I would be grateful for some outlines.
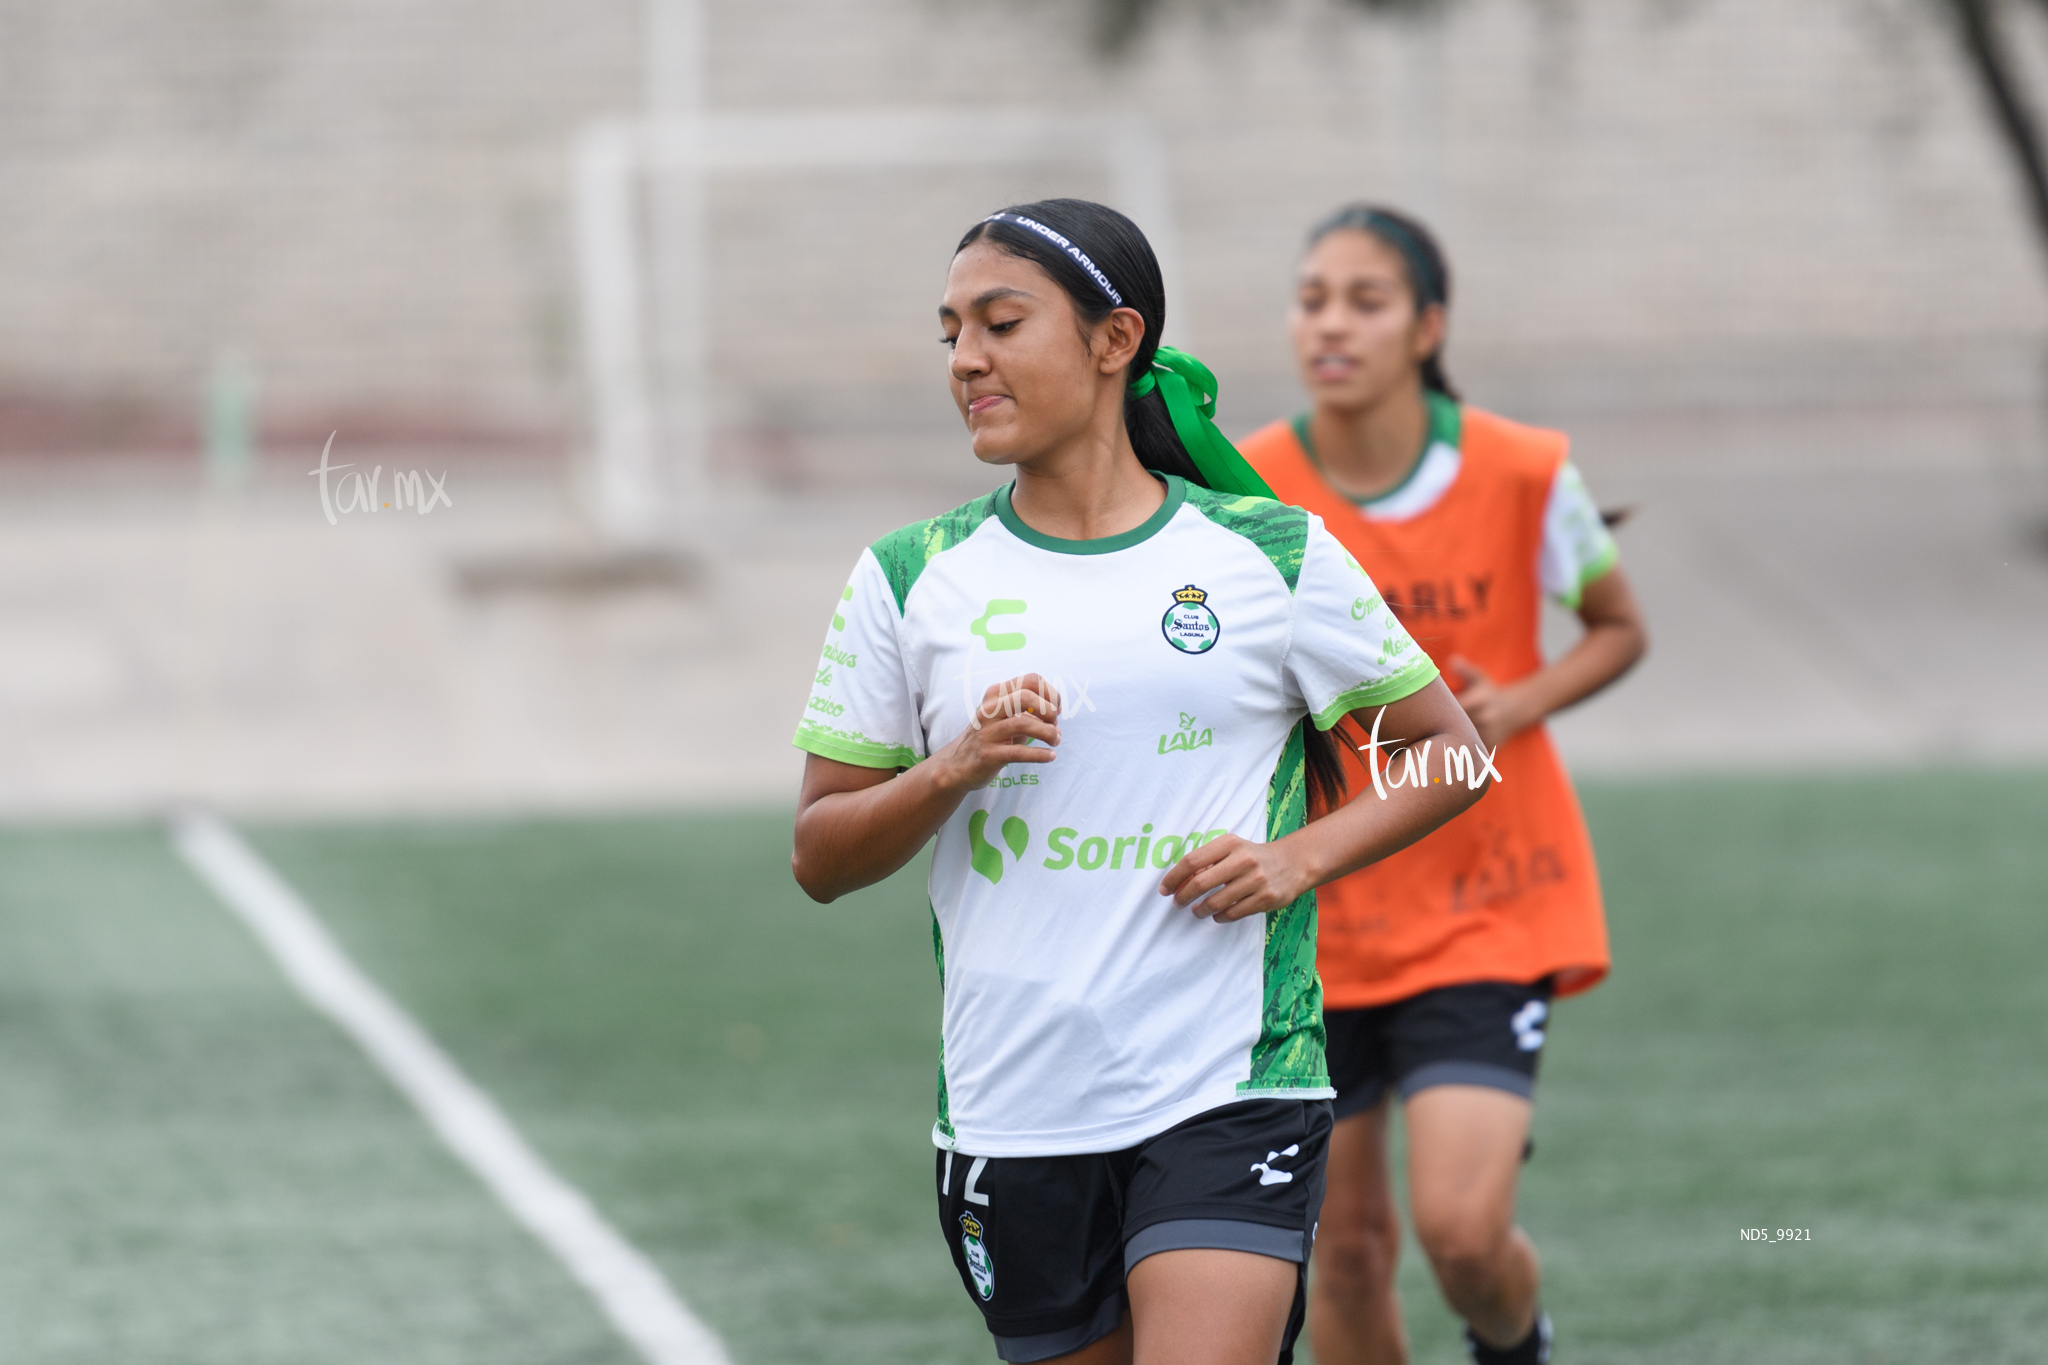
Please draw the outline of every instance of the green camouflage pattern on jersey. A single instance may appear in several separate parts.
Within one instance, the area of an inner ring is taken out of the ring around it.
[[[1290,593],[1295,590],[1305,555],[1308,513],[1304,510],[1269,498],[1218,492],[1189,483],[1185,501],[1213,523],[1252,542],[1280,572]]]
[[[1321,986],[1316,970],[1317,906],[1313,889],[1284,908],[1267,913],[1263,963],[1264,987],[1261,1034],[1253,1049],[1250,1078],[1238,1086],[1239,1094],[1328,1088]],[[1217,492],[1190,484],[1187,503],[1218,526],[1252,541],[1281,575],[1290,593],[1296,590],[1306,551],[1308,512],[1270,498]],[[1270,782],[1267,841],[1275,841],[1301,828],[1307,818],[1303,728],[1298,725],[1290,734]]]
[[[950,1142],[957,1136],[950,1122],[949,1097],[945,1073],[943,1035],[942,1035],[937,1076],[937,1128]],[[935,908],[928,904],[931,914],[933,947],[942,993],[944,984],[944,960],[943,939]]]
[[[1264,946],[1264,994],[1260,1037],[1253,1047],[1250,1078],[1237,1087],[1239,1094],[1328,1088],[1321,986],[1316,969],[1317,905],[1313,888],[1287,906],[1267,913]],[[1291,731],[1273,775],[1268,804],[1268,842],[1275,841],[1301,828],[1307,816],[1302,729]]]
[[[992,492],[933,518],[902,527],[873,543],[870,547],[890,584],[900,614],[904,610],[907,595],[928,564],[942,552],[964,541],[982,522],[996,516],[996,494]]]

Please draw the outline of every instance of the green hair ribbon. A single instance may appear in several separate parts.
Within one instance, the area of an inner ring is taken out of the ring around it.
[[[1134,399],[1158,389],[1180,440],[1209,488],[1219,492],[1273,498],[1273,491],[1213,423],[1218,384],[1211,370],[1195,356],[1171,347],[1159,346],[1149,371],[1131,383],[1128,393]]]

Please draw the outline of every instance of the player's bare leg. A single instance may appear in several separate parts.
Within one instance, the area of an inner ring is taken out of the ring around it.
[[[1178,1250],[1150,1255],[1133,1268],[1128,1284],[1133,1307],[1115,1332],[1048,1365],[1265,1365],[1277,1356],[1292,1303],[1298,1269],[1293,1263],[1248,1253],[1218,1250]]]
[[[1416,1232],[1447,1301],[1483,1343],[1503,1350],[1528,1338],[1536,1317],[1540,1269],[1534,1246],[1514,1222],[1517,1184],[1533,1106],[1527,1099],[1499,1089],[1446,1084],[1423,1089],[1407,1101],[1410,1204]]]
[[[1134,1340],[1134,1365],[1270,1365],[1278,1356],[1293,1303],[1300,1268],[1293,1262],[1246,1252],[1209,1249],[1190,1249],[1159,1252],[1133,1266],[1128,1279]]]
[[[1379,1106],[1336,1123],[1330,1140],[1326,1194],[1316,1241],[1308,1313],[1310,1335],[1318,1365],[1405,1365],[1407,1341],[1394,1281],[1402,1233],[1390,1177],[1387,1140],[1390,1102],[1383,1099]]]

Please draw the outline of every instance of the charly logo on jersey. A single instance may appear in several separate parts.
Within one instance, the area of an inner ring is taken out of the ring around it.
[[[977,809],[970,815],[968,825],[971,868],[993,884],[999,883],[1005,873],[1005,863],[1000,851],[984,837],[990,814],[987,809]],[[1030,834],[1027,823],[1016,815],[1003,820],[1000,828],[1001,836],[1014,858],[1021,860],[1029,844]]]
[[[969,625],[969,633],[981,638],[990,652],[1004,652],[1022,649],[1027,641],[1022,631],[990,631],[990,621],[998,617],[1021,615],[1027,611],[1027,603],[1020,599],[991,599],[986,602],[983,613]]]
[[[1156,752],[1162,755],[1174,752],[1182,752],[1212,746],[1214,742],[1214,728],[1196,728],[1197,717],[1189,713],[1180,712],[1178,730],[1160,735]]]
[[[993,1261],[983,1241],[984,1225],[970,1213],[963,1213],[959,1218],[964,1256],[977,1293],[985,1301],[992,1299],[994,1285]]]
[[[1178,650],[1188,654],[1203,654],[1213,648],[1220,637],[1221,623],[1213,610],[1207,603],[1208,594],[1192,583],[1173,592],[1174,602],[1162,618],[1161,629],[1166,640]]]
[[[1544,1025],[1548,1015],[1548,1004],[1541,1000],[1530,1000],[1511,1018],[1510,1024],[1515,1036],[1518,1049],[1527,1052],[1539,1051],[1545,1041]]]

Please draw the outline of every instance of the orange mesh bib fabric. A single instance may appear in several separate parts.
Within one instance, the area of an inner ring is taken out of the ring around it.
[[[1530,981],[1556,972],[1559,996],[1587,990],[1607,974],[1609,955],[1597,870],[1577,798],[1545,727],[1537,724],[1505,743],[1495,760],[1500,779],[1475,807],[1405,850],[1319,890],[1319,964],[1328,1008],[1359,1008],[1399,1000],[1436,987],[1479,980]],[[1454,691],[1463,685],[1450,660],[1460,655],[1503,684],[1540,668],[1538,562],[1546,501],[1568,445],[1562,433],[1529,428],[1469,407],[1462,409],[1461,465],[1455,480],[1434,505],[1410,519],[1374,521],[1326,482],[1286,422],[1273,423],[1238,444],[1243,454],[1283,500],[1315,512],[1363,566],[1402,623],[1433,659]],[[1347,743],[1347,778],[1352,799],[1376,800],[1362,759]]]

